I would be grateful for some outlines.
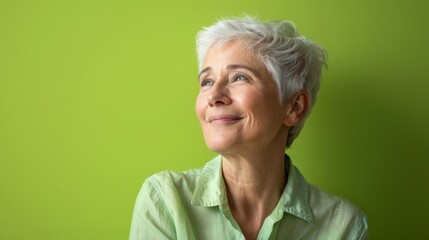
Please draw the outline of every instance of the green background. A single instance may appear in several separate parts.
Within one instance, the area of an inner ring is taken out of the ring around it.
[[[284,0],[238,1],[107,1],[0,0],[0,239],[127,239],[134,201],[144,178],[160,170],[182,170],[199,167],[214,156],[205,146],[194,109],[195,98],[198,92],[194,41],[197,31],[224,16],[256,15],[265,20],[289,19],[295,22],[301,32],[326,48],[329,58],[317,104],[302,133],[289,151],[294,161],[310,182],[334,194],[349,199],[368,214],[371,239],[427,239],[428,189],[429,84],[428,79],[428,4],[420,1],[363,0],[359,1],[321,0],[288,1]]]

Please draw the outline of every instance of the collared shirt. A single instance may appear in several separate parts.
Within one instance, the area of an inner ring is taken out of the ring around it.
[[[216,239],[245,239],[240,227],[233,217],[229,207],[221,166],[221,155],[209,162],[201,169],[178,173],[169,171],[158,173],[148,178],[144,183],[136,201],[131,227],[130,240],[153,239],[201,239],[205,240]],[[309,184],[286,155],[285,159],[288,172],[287,183],[278,203],[274,210],[265,220],[259,232],[258,239],[367,239],[367,223],[366,216],[354,205],[344,200],[329,194]]]

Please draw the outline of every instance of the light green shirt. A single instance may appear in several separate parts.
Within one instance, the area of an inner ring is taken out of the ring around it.
[[[130,235],[130,240],[153,239],[195,239],[202,240],[245,239],[239,226],[233,217],[229,208],[221,167],[221,157],[219,156],[206,164],[204,168],[180,173],[165,171],[149,177],[144,183],[136,201],[133,216]],[[287,184],[275,209],[265,220],[257,238],[260,239],[367,239],[367,221],[365,215],[356,207],[347,201],[331,195],[307,183],[297,168],[292,164],[286,155],[286,165],[289,170]]]

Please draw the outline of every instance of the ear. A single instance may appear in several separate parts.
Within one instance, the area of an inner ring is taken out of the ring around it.
[[[306,115],[310,108],[310,98],[307,92],[303,90],[294,95],[286,104],[286,113],[284,123],[286,126],[290,127],[294,126],[304,119]]]

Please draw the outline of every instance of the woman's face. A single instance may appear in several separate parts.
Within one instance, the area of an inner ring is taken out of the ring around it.
[[[196,110],[203,132],[206,143],[210,149],[219,153],[228,153],[256,147],[260,148],[274,144],[285,144],[287,129],[285,123],[285,109],[279,100],[277,86],[263,64],[256,59],[253,55],[247,52],[239,41],[232,41],[219,47],[215,45],[210,48],[203,64],[202,70],[199,76],[200,91],[196,101]]]

